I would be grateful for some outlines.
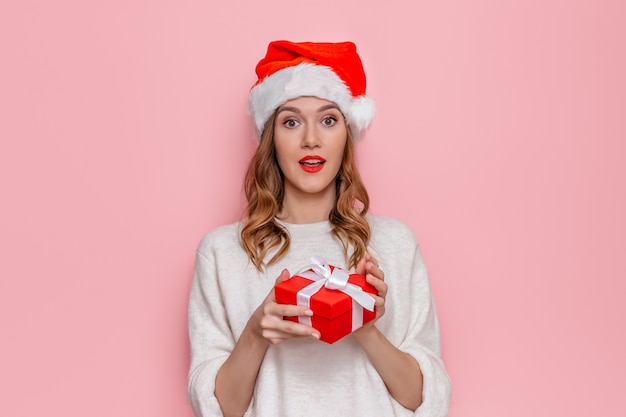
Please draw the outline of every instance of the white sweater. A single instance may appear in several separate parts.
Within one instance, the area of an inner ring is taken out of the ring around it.
[[[403,407],[392,398],[379,375],[353,337],[349,335],[331,345],[314,339],[297,339],[269,347],[258,375],[252,401],[245,416],[256,417],[306,416],[311,417],[375,416],[380,417],[397,416],[442,417],[448,414],[450,382],[440,356],[438,323],[425,267],[414,235],[406,225],[392,218],[369,216],[372,233],[369,251],[379,262],[389,288],[386,300],[386,312],[375,324],[398,349],[413,355],[420,365],[424,379],[422,404],[415,413]],[[291,274],[310,263],[311,255],[321,256],[330,264],[347,269],[341,244],[332,235],[330,222],[310,224],[284,224],[291,237],[291,245],[287,254],[262,274],[254,268],[240,244],[240,223],[220,227],[207,234],[199,245],[189,304],[189,332],[191,347],[191,360],[189,376],[189,397],[197,417],[221,416],[220,407],[214,395],[216,373],[231,352],[251,315],[270,291],[282,269],[287,268]]]

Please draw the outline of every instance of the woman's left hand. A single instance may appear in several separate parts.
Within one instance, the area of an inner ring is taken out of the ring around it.
[[[375,299],[376,315],[374,319],[352,333],[353,337],[362,348],[381,377],[390,394],[405,408],[415,411],[422,402],[423,378],[420,366],[416,360],[409,354],[400,350],[390,342],[387,338],[374,324],[385,312],[385,304],[388,287],[384,280],[384,272],[380,269],[378,261],[368,253],[357,265],[356,273],[365,274],[367,280],[378,292],[378,296],[372,295]]]
[[[385,302],[388,288],[386,283],[384,281],[384,272],[379,267],[378,261],[367,252],[365,256],[357,265],[355,272],[366,276],[366,281],[378,291],[378,295],[371,294],[375,299],[375,306],[376,314],[375,318],[360,329],[357,330],[357,332],[372,326],[378,319],[384,315],[385,311]]]

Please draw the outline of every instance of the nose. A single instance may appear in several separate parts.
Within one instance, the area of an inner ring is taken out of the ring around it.
[[[303,148],[307,148],[312,149],[320,146],[320,139],[318,130],[315,123],[308,123],[304,130],[304,134],[301,145]]]

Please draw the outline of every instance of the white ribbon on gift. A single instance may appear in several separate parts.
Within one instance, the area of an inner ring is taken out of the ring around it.
[[[329,265],[321,257],[313,256],[311,259],[312,263],[299,271],[296,275],[312,280],[312,283],[298,291],[297,296],[297,305],[310,308],[310,298],[323,287],[334,290],[338,290],[350,296],[352,300],[352,332],[363,325],[363,307],[369,311],[374,311],[375,299],[369,294],[363,291],[361,287],[348,282],[350,274],[346,271],[340,268],[334,267],[332,271]],[[311,318],[307,316],[299,316],[298,321],[312,327]]]

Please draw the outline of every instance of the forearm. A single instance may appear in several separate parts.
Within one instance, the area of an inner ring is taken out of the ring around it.
[[[269,345],[281,343],[292,338],[311,337],[319,338],[319,333],[308,326],[282,319],[286,316],[310,316],[314,313],[308,308],[301,306],[277,304],[272,290],[250,318],[243,332],[230,355],[219,370],[216,377],[215,395],[220,405],[224,417],[242,416],[249,406],[254,390],[258,373]],[[290,277],[288,270],[283,270],[275,283],[280,283]]]
[[[423,379],[420,367],[416,360],[408,354],[399,350],[374,326],[369,326],[354,333],[355,338],[364,350],[373,365],[383,380],[389,392],[393,398],[406,408],[414,411],[422,404],[422,395]]]
[[[215,387],[215,395],[225,417],[243,416],[251,401],[257,376],[269,344],[265,340],[255,337],[252,331],[247,327],[236,344],[228,358],[217,373]]]

